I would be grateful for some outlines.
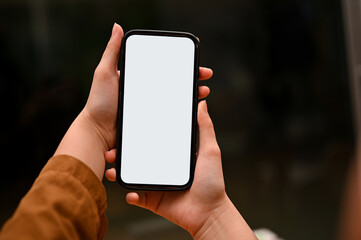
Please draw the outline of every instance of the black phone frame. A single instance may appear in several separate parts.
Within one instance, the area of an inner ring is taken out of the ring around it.
[[[119,90],[118,105],[117,124],[116,165],[116,170],[117,182],[125,188],[135,190],[153,190],[158,191],[165,190],[169,191],[189,189],[193,182],[196,162],[196,158],[198,135],[197,113],[198,109],[198,89],[199,67],[199,52],[200,44],[199,39],[192,34],[187,32],[152,30],[135,29],[127,32],[123,37],[122,42],[120,56],[120,68]],[[127,183],[122,180],[120,175],[121,161],[122,132],[123,122],[124,85],[126,42],[126,41],[132,35],[164,36],[171,37],[185,37],[190,39],[195,43],[194,62],[193,92],[192,117],[192,123],[190,161],[190,176],[188,182],[183,185],[172,185],[150,184],[137,184]]]

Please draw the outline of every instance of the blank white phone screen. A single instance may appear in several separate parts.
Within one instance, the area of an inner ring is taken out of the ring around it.
[[[121,160],[121,178],[123,182],[130,184],[172,185],[179,186],[186,184],[189,180],[190,175],[191,153],[192,115],[193,96],[195,45],[191,39],[184,37],[156,36],[142,35],[130,35],[126,41],[125,63],[124,78],[124,91]]]

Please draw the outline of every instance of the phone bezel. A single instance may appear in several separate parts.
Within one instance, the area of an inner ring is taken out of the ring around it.
[[[196,159],[198,127],[197,120],[198,98],[198,87],[199,65],[199,40],[193,34],[185,32],[154,30],[148,30],[136,29],[127,32],[123,37],[122,42],[120,56],[120,74],[119,87],[117,128],[116,167],[116,174],[118,183],[124,187],[129,189],[140,190],[183,190],[189,188],[193,183]],[[190,172],[189,179],[187,183],[183,185],[172,185],[150,184],[137,184],[127,183],[123,181],[120,174],[121,162],[122,131],[123,118],[124,86],[125,61],[126,45],[127,39],[133,35],[163,36],[174,37],[185,37],[191,39],[195,45],[194,58],[193,90],[192,119],[191,141]]]

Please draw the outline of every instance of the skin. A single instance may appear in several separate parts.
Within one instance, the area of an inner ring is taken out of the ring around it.
[[[177,191],[173,192],[159,191],[129,192],[126,197],[126,201],[131,204],[148,209],[166,218],[187,230],[196,239],[256,239],[252,231],[228,197],[225,191],[221,160],[221,153],[217,143],[212,121],[208,113],[206,101],[200,101],[198,108],[199,147],[194,181],[192,187],[185,191]],[[94,73],[93,81],[88,100],[84,108],[71,125],[58,147],[54,155],[64,154],[74,156],[89,166],[101,181],[104,174],[106,161],[114,163],[115,159],[116,127],[119,79],[118,62],[123,31],[119,24],[114,24],[112,34],[101,60]],[[209,79],[213,73],[211,69],[202,67],[199,70],[199,80]],[[199,98],[206,98],[211,90],[205,86],[199,86]],[[116,177],[115,169],[111,168],[106,171],[105,175],[109,180],[114,181]]]

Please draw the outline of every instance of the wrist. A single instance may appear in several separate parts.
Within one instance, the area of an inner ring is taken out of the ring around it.
[[[100,181],[101,181],[104,174],[105,167],[105,163],[104,154],[109,149],[103,136],[101,130],[97,128],[86,115],[83,110],[77,117],[71,125],[61,141],[54,155],[69,155],[74,157],[86,164],[97,176]]]
[[[105,130],[100,126],[94,122],[91,116],[86,109],[85,107],[78,116],[79,120],[86,130],[89,131],[94,138],[94,140],[98,142],[99,146],[103,149],[103,152],[107,151],[112,148],[113,148],[112,144],[110,144],[109,138],[106,130]]]
[[[98,139],[104,144],[107,150],[111,149],[115,147],[116,139],[116,114],[112,113],[110,116],[106,111],[104,112],[98,110],[102,107],[94,107],[95,104],[87,103],[84,108],[79,115],[85,120],[94,131],[97,135]]]
[[[257,240],[253,232],[238,211],[227,195],[224,203],[218,207],[212,210],[211,214],[209,216],[198,230],[192,235],[194,239],[198,240],[209,239],[238,239],[253,240]]]

